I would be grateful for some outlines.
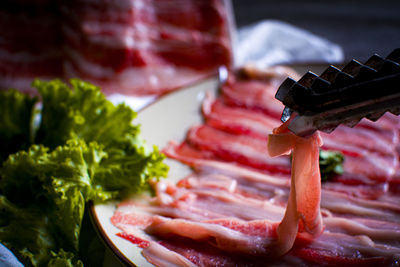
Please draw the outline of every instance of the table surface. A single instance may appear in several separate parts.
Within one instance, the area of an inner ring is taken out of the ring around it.
[[[265,19],[274,19],[284,21],[296,26],[300,27],[340,45],[343,49],[345,54],[345,61],[349,61],[353,58],[363,62],[375,53],[385,57],[395,48],[400,47],[400,0],[338,0],[334,1],[292,0],[281,0],[277,1],[261,0],[232,0],[237,28],[243,26]]]

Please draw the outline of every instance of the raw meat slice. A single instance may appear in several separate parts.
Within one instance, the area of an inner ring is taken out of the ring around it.
[[[319,148],[322,144],[322,139],[318,133],[313,134],[311,137],[305,138],[298,137],[289,131],[287,127],[288,122],[275,129],[268,139],[268,153],[272,156],[276,156],[284,154],[292,149],[292,159],[291,184],[288,202],[286,209],[285,215],[277,229],[279,244],[282,248],[283,254],[289,251],[292,247],[298,232],[308,234],[312,237],[318,236],[322,232],[323,228],[322,219],[320,211],[321,187],[321,178],[319,168]]]
[[[203,102],[202,111],[207,124],[215,128],[235,134],[242,134],[266,139],[273,129],[279,126],[282,123],[276,119],[257,112],[246,109],[228,106],[223,103],[220,98],[216,100],[210,95],[208,95]]]
[[[265,153],[265,149],[267,145],[267,140],[264,140],[229,134],[225,132],[217,130],[208,126],[203,125],[198,127],[194,127],[189,130],[187,138],[187,142],[201,151],[206,151],[218,158],[228,161],[233,161],[241,164],[271,172],[289,173],[290,169],[288,157],[280,157],[272,158]]]
[[[364,127],[356,126],[354,128],[350,128],[345,126],[338,126],[331,134],[321,133],[323,140],[328,139],[334,142],[348,145],[352,147],[356,147],[383,154],[387,154],[391,155],[395,153],[395,148],[392,144],[398,144],[398,134],[394,130],[376,131],[365,128]],[[357,138],[353,138],[356,134]],[[372,139],[375,142],[371,142]]]
[[[252,110],[260,111],[274,118],[279,119],[283,108],[283,104],[274,98],[276,86],[276,84],[272,84],[268,82],[255,80],[238,80],[233,77],[229,77],[228,81],[222,86],[223,98],[224,102],[230,105],[246,108]]]
[[[398,143],[396,135],[389,130],[379,132],[360,127],[350,128],[342,126],[335,132],[330,135],[323,133],[324,143],[323,149],[343,152],[346,156],[346,160],[344,164],[345,173],[359,174],[374,181],[388,181],[392,179],[398,167],[398,158],[395,147],[392,145]],[[215,100],[209,95],[203,103],[202,109],[207,125],[238,136],[237,139],[244,139],[244,135],[252,138],[265,139],[275,126],[279,125],[279,121],[267,115],[247,109],[243,108],[229,106],[225,104],[219,99]],[[370,142],[369,137],[379,140],[374,143]],[[244,160],[240,160],[242,164],[246,164]],[[358,140],[353,143],[350,141],[355,139]],[[229,158],[226,156],[220,156],[220,158]],[[359,138],[353,138],[355,134]],[[241,156],[246,158],[246,154]]]
[[[249,100],[243,88],[240,103],[227,101],[224,90],[215,99],[208,97],[203,104],[204,125],[193,125],[182,143],[172,141],[162,150],[166,155],[192,167],[193,172],[174,185],[162,182],[154,184],[156,196],[139,203],[135,201],[122,203],[113,217],[118,227],[125,232],[135,234],[134,244],[143,236],[174,252],[179,254],[198,266],[213,266],[220,264],[235,266],[395,266],[400,258],[400,204],[398,165],[398,119],[386,114],[375,124],[364,122],[352,129],[339,128],[337,134],[320,136],[316,134],[309,139],[297,137],[289,132],[285,124],[270,134],[278,117],[271,117],[271,113],[256,105],[253,89],[249,88]],[[341,175],[335,175],[327,182],[320,183],[318,159],[321,137],[325,141],[324,148],[342,150],[345,155],[345,172]],[[274,155],[287,153],[294,149],[292,160],[293,172],[289,178],[289,156],[280,157],[286,162],[269,164],[271,159],[266,156],[267,140],[270,145],[269,149]],[[272,76],[260,75],[256,72],[231,82],[255,80],[259,91],[262,83],[274,84]],[[370,138],[378,139],[377,145],[364,143]],[[356,142],[351,141],[359,136]],[[281,170],[286,165],[286,171]]]
[[[232,12],[229,1],[221,0],[184,1],[178,0],[149,1],[145,0],[120,0],[116,1],[84,0],[58,1],[54,2],[46,1],[20,1],[6,5],[4,11],[0,12],[0,25],[3,35],[0,41],[0,58],[2,63],[0,67],[0,89],[15,87],[29,92],[33,77],[46,79],[55,78],[66,79],[78,77],[100,86],[107,95],[114,93],[129,95],[159,95],[192,83],[216,73],[220,66],[230,67],[232,62],[231,31],[233,31],[232,22]],[[15,22],[10,28],[9,21]]]
[[[275,238],[278,221],[273,223],[262,220],[252,220],[248,221],[229,218],[217,219],[199,218],[199,221],[192,218],[182,219],[182,214],[187,214],[187,206],[180,206],[176,201],[187,201],[187,197],[179,192],[182,189],[169,186],[161,186],[157,184],[158,189],[155,201],[150,199],[151,206],[156,205],[160,207],[158,210],[152,209],[146,205],[133,202],[122,203],[113,217],[113,222],[126,232],[137,234],[138,227],[146,232],[164,240],[160,244],[174,250],[176,246],[180,247],[179,251],[189,259],[194,261],[191,256],[197,255],[195,263],[201,264],[210,260],[206,255],[212,257],[203,250],[198,251],[198,246],[205,248],[217,245],[217,247],[223,244],[223,250],[228,251],[232,249],[246,254],[240,257],[245,259],[249,262],[257,262],[257,258],[247,258],[254,257],[255,250],[246,252],[244,247],[225,247],[226,243],[219,243],[213,239],[205,238],[209,236],[216,237],[219,242],[230,242],[239,238],[244,242],[255,242],[245,244],[258,247],[257,242],[271,242],[261,238],[265,236]],[[332,264],[337,263],[357,263],[376,262],[386,264],[390,263],[399,252],[399,243],[396,238],[400,233],[398,223],[389,223],[375,220],[339,217],[330,216],[324,219],[328,232],[324,232],[321,236],[311,240],[306,236],[298,236],[294,247],[287,256],[280,258],[282,262],[286,262],[287,257],[297,257],[309,263],[322,264],[327,260]],[[228,190],[229,187],[221,187],[210,184],[210,180],[204,184],[199,181],[193,184],[195,189],[202,188],[212,190],[219,189],[234,193],[237,190]],[[229,255],[222,253],[220,249],[213,249],[212,258],[229,260]],[[129,237],[133,242],[145,247],[143,254],[147,255],[147,242],[143,241],[142,237]],[[160,217],[160,210],[167,210],[171,205],[181,211],[163,215],[168,217]],[[160,193],[165,193],[174,197],[174,202],[164,197],[160,197]],[[193,248],[193,238],[197,239],[200,243]],[[179,240],[174,237],[183,235],[187,239]],[[197,176],[191,178],[202,180],[204,176]],[[273,265],[274,259],[269,257],[268,261]],[[331,202],[342,197],[338,194]],[[374,242],[364,236],[368,234]],[[362,254],[354,254],[355,249]],[[202,202],[204,200],[196,198],[196,201]],[[379,242],[385,242],[385,246],[380,245]],[[215,200],[220,197],[218,195],[214,195]],[[189,227],[186,232],[181,230]],[[157,254],[148,257],[158,257]],[[191,189],[186,185],[185,189]],[[262,237],[255,240],[254,237]],[[172,244],[168,242],[175,240]],[[162,203],[158,199],[163,199]]]

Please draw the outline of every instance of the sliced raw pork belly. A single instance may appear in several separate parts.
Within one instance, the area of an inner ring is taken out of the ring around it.
[[[11,85],[19,85],[24,88],[29,87],[32,77],[47,78],[67,78],[78,77],[101,86],[106,94],[117,93],[129,95],[159,95],[194,82],[215,73],[220,65],[230,67],[232,59],[231,46],[232,15],[228,0],[164,0],[160,1],[146,0],[123,0],[111,1],[89,0],[72,0],[70,1],[36,1],[32,3],[21,1],[10,9],[5,8],[0,27],[12,32],[12,36],[2,35],[1,57],[13,61],[11,65],[6,61],[1,67],[1,76],[8,78],[0,84],[0,88],[7,88]],[[25,19],[25,13],[33,7],[33,18]],[[15,26],[9,27],[9,17],[17,18]],[[10,48],[19,47],[18,54]],[[41,49],[32,51],[32,45]],[[28,79],[21,81],[20,77]],[[55,39],[57,45],[52,44]]]
[[[353,129],[341,127],[330,135],[317,133],[309,139],[294,136],[282,126],[271,135],[273,129],[280,125],[278,111],[284,107],[273,99],[274,91],[282,78],[268,72],[251,72],[245,76],[231,74],[230,79],[216,99],[208,95],[202,106],[204,124],[192,126],[182,143],[171,141],[162,151],[168,156],[192,167],[194,172],[173,185],[163,181],[154,184],[155,196],[141,201],[129,200],[119,204],[111,222],[122,231],[120,236],[143,248],[142,252],[148,261],[163,266],[173,265],[190,266],[395,266],[400,260],[400,192],[398,185],[398,131],[399,119],[387,114],[376,123],[364,121]],[[341,150],[345,156],[344,174],[335,176],[330,180],[321,184],[318,165],[318,149],[322,140],[324,149]],[[290,159],[287,154],[273,159],[267,153],[267,148],[275,156],[293,149],[292,172],[290,177]]]

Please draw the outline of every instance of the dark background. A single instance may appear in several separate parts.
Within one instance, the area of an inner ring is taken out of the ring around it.
[[[395,48],[400,47],[400,0],[361,0],[357,1],[353,0],[320,1],[304,0],[283,0],[279,1],[261,0],[232,0],[236,24],[238,28],[261,20],[268,19],[280,20],[302,28],[338,44],[343,48],[345,55],[345,62],[353,58],[363,62],[375,53],[385,57]]]

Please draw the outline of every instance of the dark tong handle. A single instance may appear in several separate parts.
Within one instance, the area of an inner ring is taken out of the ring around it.
[[[330,110],[312,115],[307,115],[295,116],[293,120],[290,123],[288,127],[292,132],[299,136],[307,136],[313,133],[317,130],[320,130],[329,133],[333,131],[338,125],[342,124],[351,127],[355,126],[361,119],[366,118],[375,121],[388,111],[399,116],[400,112],[400,91],[399,93],[377,99],[373,101],[359,102],[348,106]]]
[[[292,78],[287,78],[282,84],[278,90],[275,97],[283,103],[287,107],[301,114],[315,113],[355,103],[367,99],[371,99],[397,92],[399,84],[397,79],[400,72],[400,49],[395,49],[385,60],[377,55],[372,56],[364,65],[354,59],[341,70],[333,66],[328,67],[319,77],[311,72],[306,73],[297,83]]]
[[[282,84],[278,90],[275,97],[283,103],[286,107],[282,115],[282,120],[286,121],[293,111],[297,112],[299,116],[307,116],[309,123],[314,122],[313,128],[329,132],[341,123],[345,123],[351,125],[355,125],[362,117],[366,117],[372,120],[376,120],[387,111],[398,114],[398,107],[400,103],[398,95],[400,91],[400,49],[396,49],[384,59],[377,55],[373,55],[367,62],[363,64],[354,59],[341,70],[333,66],[329,66],[319,77],[311,72],[307,73],[297,82],[288,77]],[[301,127],[300,123],[297,128]]]

